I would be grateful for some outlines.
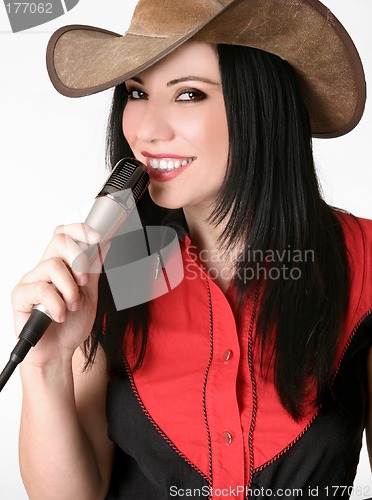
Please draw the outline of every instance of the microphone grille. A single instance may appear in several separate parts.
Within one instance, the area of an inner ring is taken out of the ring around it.
[[[98,196],[103,196],[109,194],[113,194],[126,189],[131,189],[136,203],[144,193],[149,183],[149,176],[145,169],[144,165],[138,160],[131,158],[122,158],[115,166],[109,177],[106,181]]]
[[[144,193],[149,183],[149,175],[145,171],[138,179],[137,183],[134,185],[132,187],[133,196],[136,203],[139,200]]]

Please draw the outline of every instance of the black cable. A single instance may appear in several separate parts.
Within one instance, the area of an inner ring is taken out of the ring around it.
[[[28,352],[40,339],[52,321],[52,320],[44,311],[34,308],[29,318],[21,332],[17,343],[10,356],[10,358],[0,375],[0,391],[1,391],[19,363],[23,360]]]

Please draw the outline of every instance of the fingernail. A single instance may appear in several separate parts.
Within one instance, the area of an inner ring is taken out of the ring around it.
[[[73,312],[73,311],[77,311],[79,306],[79,305],[78,301],[74,301],[76,302],[72,302],[69,307],[69,310]]]
[[[88,241],[91,243],[98,243],[101,239],[101,235],[97,232],[93,230],[88,230],[87,233]]]
[[[88,275],[84,274],[82,275],[77,277],[77,279],[79,286],[85,286],[88,282]]]
[[[57,321],[59,323],[63,323],[66,319],[66,315],[65,313],[61,313]]]

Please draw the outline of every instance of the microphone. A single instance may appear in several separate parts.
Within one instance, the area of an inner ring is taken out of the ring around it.
[[[130,214],[135,206],[146,190],[149,183],[149,176],[142,163],[135,159],[129,158],[123,158],[117,163],[97,196],[85,222],[100,234],[103,241],[111,238]],[[30,316],[19,335],[19,339],[10,356],[9,361],[0,375],[0,392],[5,385],[18,364],[23,360],[28,352],[40,339],[52,321],[51,317],[43,305],[38,305],[33,308]],[[93,261],[97,252],[95,244],[83,252]]]

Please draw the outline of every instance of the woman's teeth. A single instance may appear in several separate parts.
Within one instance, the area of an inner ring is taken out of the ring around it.
[[[168,171],[179,168],[188,164],[192,162],[195,158],[191,158],[183,160],[171,160],[150,158],[149,161],[150,166],[155,169],[161,170]]]

